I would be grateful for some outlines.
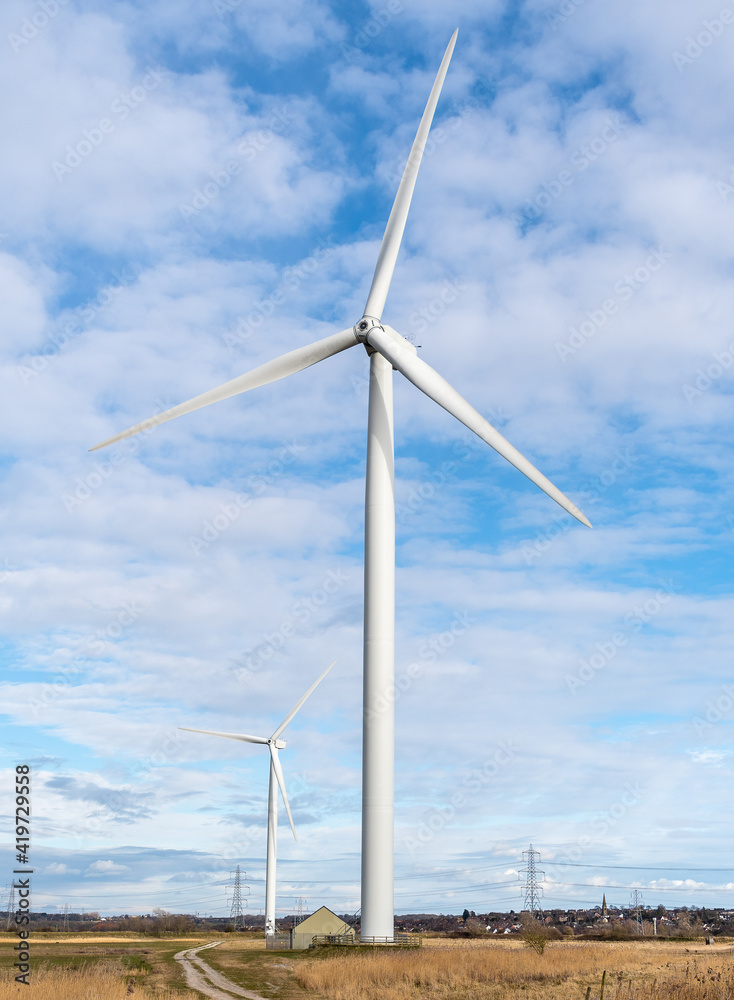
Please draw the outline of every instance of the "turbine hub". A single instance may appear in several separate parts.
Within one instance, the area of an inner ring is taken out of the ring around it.
[[[364,315],[357,324],[353,328],[355,336],[358,341],[366,344],[369,333],[375,328],[382,329],[382,325],[378,319],[368,315]]]
[[[287,742],[284,740],[272,738],[268,740],[268,745],[272,744],[276,749],[281,750],[287,746]]]

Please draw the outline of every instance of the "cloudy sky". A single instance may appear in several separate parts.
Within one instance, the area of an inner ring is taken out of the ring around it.
[[[362,552],[367,360],[361,348],[93,455],[97,441],[281,354],[351,325],[361,316],[389,208],[437,67],[454,28],[460,31],[415,195],[384,318],[587,513],[595,528],[583,528],[447,414],[396,375],[397,532],[397,641],[396,910],[445,912],[521,908],[523,854],[531,842],[540,852],[547,907],[626,901],[635,886],[649,905],[733,904],[731,768],[734,760],[733,595],[734,157],[730,99],[734,8],[669,0],[492,0],[392,0],[381,5],[335,0],[7,0],[2,6],[0,228],[3,443],[0,596],[2,607],[2,824],[11,843],[13,768],[32,765],[34,908],[227,913],[229,870],[246,869],[251,913],[263,907],[267,762],[260,748],[177,731],[179,724],[267,735],[332,659],[338,663],[290,727],[283,761],[300,840],[281,824],[278,910],[292,913],[296,896],[349,913],[359,909]]]

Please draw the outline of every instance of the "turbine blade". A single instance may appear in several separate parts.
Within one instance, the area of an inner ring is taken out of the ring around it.
[[[336,661],[334,661],[311,686],[305,694],[300,699],[295,706],[278,727],[273,734],[271,738],[276,740],[278,738],[314,690],[320,683],[332,668]]]
[[[458,28],[452,36],[445,53],[430,94],[400,183],[384,234],[364,314],[380,320],[389,289],[406,222],[419,168],[436,107],[452,55],[458,32]]]
[[[419,389],[463,423],[580,522],[590,527],[590,523],[583,513],[512,445],[437,372],[417,356],[414,346],[388,325],[371,329],[367,338],[369,344],[382,354],[391,364]]]
[[[286,792],[284,779],[281,765],[279,759],[277,748],[270,742],[270,748],[271,758],[276,777],[287,813],[294,838],[297,842],[297,836]]]
[[[95,451],[175,418],[216,402],[289,376],[359,343],[351,328],[290,352],[226,383],[152,417],[94,446],[90,451]]]
[[[216,736],[244,742],[268,745],[268,739],[242,734],[236,734],[204,730],[187,727],[176,727],[181,730]]]

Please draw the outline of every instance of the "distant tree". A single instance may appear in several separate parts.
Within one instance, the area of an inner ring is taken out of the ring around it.
[[[470,915],[470,911],[469,910],[465,908],[462,914],[462,918],[464,922],[465,924]]]
[[[549,933],[548,928],[537,920],[528,915],[523,915],[522,924],[522,928],[520,934],[523,943],[534,950],[539,954],[543,954],[549,939]]]

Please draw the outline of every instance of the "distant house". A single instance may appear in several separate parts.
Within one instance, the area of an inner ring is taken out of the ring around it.
[[[279,933],[269,936],[266,940],[266,944],[269,949],[280,950],[302,950],[312,947],[315,937],[355,938],[355,930],[324,905],[310,916],[304,920],[289,932]]]

